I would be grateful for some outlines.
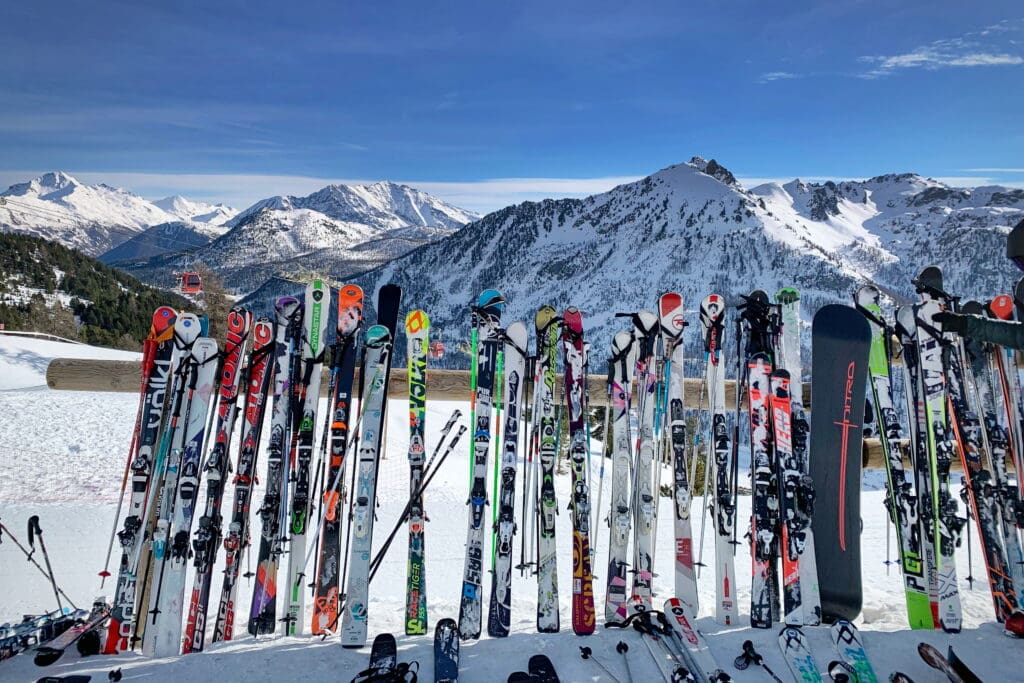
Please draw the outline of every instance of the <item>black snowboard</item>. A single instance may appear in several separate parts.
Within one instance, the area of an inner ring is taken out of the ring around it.
[[[457,683],[459,670],[459,650],[460,642],[457,624],[453,619],[446,618],[439,621],[435,628],[434,651],[434,678],[436,683]]]
[[[548,657],[544,655],[535,655],[530,658],[528,665],[528,670],[533,677],[542,683],[559,683],[559,679],[552,663]]]
[[[380,633],[374,640],[372,645],[369,663],[369,669],[381,669],[390,670],[395,669],[397,662],[397,647],[395,637],[389,633]]]
[[[860,490],[861,486],[863,424],[870,341],[870,327],[864,316],[853,308],[842,305],[826,305],[815,314],[812,326],[812,383],[809,469],[816,495],[812,523],[823,620],[828,624],[840,619],[853,620],[858,616],[862,606]]]

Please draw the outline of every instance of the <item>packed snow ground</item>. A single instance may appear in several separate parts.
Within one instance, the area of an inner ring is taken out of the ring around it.
[[[23,389],[44,386],[45,358],[68,355],[110,357],[107,350],[0,336],[0,403],[0,519],[24,542],[27,516],[38,513],[57,580],[78,605],[87,607],[95,596],[113,594],[113,578],[101,589],[97,574],[103,566],[138,398],[132,395]],[[1005,637],[994,620],[976,536],[972,531],[974,589],[964,579],[969,573],[966,545],[957,553],[965,630],[958,635],[908,630],[899,567],[886,564],[886,521],[879,472],[866,472],[863,496],[864,611],[859,623],[880,680],[899,669],[919,683],[941,679],[918,658],[915,646],[924,640],[944,650],[951,644],[986,682],[1024,680],[1020,665],[1024,642]],[[152,661],[136,653],[81,659],[73,649],[44,673],[25,654],[0,664],[0,680],[25,681],[44,675],[89,674],[101,682],[109,670],[123,666],[124,680],[265,681],[308,680],[347,681],[367,664],[368,647],[354,652],[314,636],[250,638],[240,622],[233,642],[207,646],[207,652]],[[536,580],[513,571],[513,620],[511,637],[462,643],[461,681],[503,681],[512,670],[525,669],[530,654],[545,653],[553,660],[563,681],[609,681],[595,664],[580,659],[578,646],[586,645],[624,681],[626,671],[614,645],[621,639],[629,643],[629,662],[635,682],[661,680],[656,665],[636,632],[599,628],[593,637],[576,637],[571,630],[571,518],[563,509],[569,497],[569,474],[555,478],[561,508],[557,530],[562,633],[541,636],[535,631]],[[467,518],[468,440],[463,440],[425,494],[428,517],[426,585],[431,629],[440,617],[458,617]],[[777,630],[755,630],[744,625],[749,611],[749,550],[741,544],[736,555],[741,625],[723,628],[713,621],[714,575],[708,570],[700,577],[701,627],[719,664],[737,681],[764,682],[768,676],[754,667],[742,673],[731,666],[744,640],[751,638],[771,668],[790,681],[776,643]],[[369,641],[382,630],[397,634],[400,660],[420,662],[422,682],[432,680],[432,636],[404,637],[405,530],[398,536],[371,589]],[[381,466],[375,544],[379,546],[400,513],[408,492],[407,411],[403,401],[390,401],[386,454]],[[48,582],[9,541],[0,544],[0,622],[52,609],[54,598]],[[672,594],[673,533],[669,499],[660,499],[655,588],[659,602]],[[462,409],[468,422],[468,403],[429,402],[426,427],[430,449],[454,407]],[[597,547],[595,591],[597,614],[602,615],[608,532],[603,522],[592,537]],[[835,656],[825,628],[806,628],[822,671]],[[238,603],[247,610],[252,586],[242,582]],[[740,520],[749,516],[750,498],[740,497]],[[713,538],[706,534],[703,549],[705,561],[713,554]],[[702,499],[693,501],[697,533]],[[602,505],[608,506],[610,482],[606,481]],[[485,576],[485,602],[490,596],[490,575]],[[256,489],[253,506],[259,506],[264,491]],[[110,567],[117,567],[118,551],[116,547]],[[219,598],[219,583],[215,583],[212,600]],[[517,562],[522,529],[514,549]],[[592,474],[600,473],[596,457]],[[228,510],[232,488],[223,506]]]

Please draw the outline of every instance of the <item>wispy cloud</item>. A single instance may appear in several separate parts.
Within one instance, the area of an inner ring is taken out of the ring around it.
[[[859,73],[858,77],[871,80],[891,75],[901,70],[912,69],[935,70],[954,67],[981,67],[1022,65],[1024,61],[1018,41],[1007,38],[1007,34],[1021,32],[1024,28],[1024,21],[1011,21],[1007,20],[978,31],[968,32],[958,37],[936,40],[903,53],[888,55],[866,55],[859,58],[861,63],[872,65],[867,71]]]
[[[959,169],[964,172],[979,173],[1024,173],[1024,168],[1010,168],[988,167],[982,168],[973,168]]]
[[[787,80],[801,78],[803,75],[790,72],[779,71],[770,72],[764,73],[759,77],[757,82],[762,84],[780,80]]]
[[[142,196],[153,199],[175,194],[206,201],[216,201],[243,208],[262,198],[277,195],[306,195],[330,184],[365,184],[382,180],[378,178],[363,179],[284,175],[228,174],[186,174],[78,171],[68,170],[72,175],[82,182],[90,184],[104,183],[125,188]],[[414,187],[461,207],[484,213],[525,201],[537,201],[548,198],[582,197],[607,191],[618,185],[638,180],[640,176],[610,176],[593,178],[503,178],[461,182],[426,181],[391,179],[397,182]],[[45,171],[2,171],[0,175],[0,189],[36,177]]]

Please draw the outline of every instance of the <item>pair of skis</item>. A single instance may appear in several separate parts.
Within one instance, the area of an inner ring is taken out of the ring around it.
[[[366,333],[361,377],[365,394],[356,468],[356,482],[352,507],[351,553],[348,566],[348,579],[341,628],[341,642],[344,647],[357,648],[365,644],[367,632],[371,551],[377,480],[386,414],[388,386],[392,359],[392,346],[401,298],[401,289],[395,285],[384,285],[378,295],[378,324],[371,326]]]
[[[845,620],[839,620],[830,627],[830,634],[838,659],[830,664],[828,668],[832,681],[844,680],[859,683],[879,683],[869,659],[859,632],[855,625]],[[778,640],[781,652],[789,668],[796,680],[805,683],[815,683],[823,680],[812,650],[803,631],[797,626],[787,626],[780,632]]]

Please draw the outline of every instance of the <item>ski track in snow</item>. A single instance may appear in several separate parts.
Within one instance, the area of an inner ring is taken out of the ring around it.
[[[88,607],[95,595],[112,595],[116,575],[100,590],[97,573],[103,565],[138,399],[130,394],[20,390],[0,392],[0,517],[24,545],[27,516],[38,513],[57,581],[77,605]],[[1022,680],[1019,664],[1024,642],[1005,637],[994,620],[976,533],[971,533],[975,586],[968,587],[967,540],[957,555],[965,628],[960,635],[908,630],[899,568],[885,563],[887,539],[882,471],[867,471],[864,476],[863,511],[864,610],[859,624],[880,680],[899,669],[918,682],[940,680],[916,655],[917,642],[929,642],[943,651],[951,644],[985,681]],[[366,666],[369,646],[355,652],[312,636],[250,638],[238,622],[235,642],[208,645],[206,653],[152,660],[135,653],[81,659],[72,647],[57,664],[42,671],[25,654],[0,664],[0,680],[33,680],[43,675],[89,674],[99,682],[111,668],[124,667],[124,680],[205,680],[248,681],[293,680],[300,669],[307,680],[346,681]],[[546,636],[535,632],[536,579],[513,570],[512,636],[462,643],[461,681],[503,681],[511,671],[525,669],[530,654],[547,653],[564,681],[609,681],[596,665],[579,659],[578,645],[586,645],[625,681],[625,670],[614,644],[626,640],[634,681],[662,680],[650,655],[636,632],[599,628],[593,637],[575,637],[571,630],[571,517],[565,507],[569,499],[570,474],[555,476],[560,510],[557,522],[561,633]],[[439,618],[458,615],[466,536],[469,440],[465,436],[425,493],[428,615],[431,630]],[[749,614],[749,548],[741,543],[736,556],[740,626],[719,627],[712,619],[714,594],[713,571],[706,567],[699,581],[701,608],[699,623],[719,664],[737,681],[763,682],[767,675],[753,667],[742,673],[731,666],[745,639],[752,639],[768,665],[786,680],[790,677],[776,645],[777,628],[756,631],[744,625]],[[407,532],[401,530],[371,589],[368,643],[384,630],[397,634],[400,661],[418,660],[424,682],[432,679],[432,636],[403,636]],[[382,543],[404,505],[408,490],[408,414],[404,400],[390,401],[385,455],[380,471],[375,548]],[[49,582],[28,562],[9,538],[0,545],[0,622],[54,608]],[[671,596],[673,581],[671,500],[660,498],[655,565],[656,605]],[[591,538],[596,547],[595,607],[601,621],[609,530],[602,519]],[[441,428],[456,406],[469,418],[468,403],[429,401],[426,422],[427,443],[431,453]],[[826,628],[806,628],[821,670],[835,657]],[[242,580],[238,602],[244,618],[251,596],[251,584]],[[750,513],[750,496],[740,496],[738,518],[743,526]],[[217,601],[223,554],[220,550],[211,600]],[[703,545],[705,563],[714,557],[709,525]],[[694,500],[694,530],[699,534],[701,498]],[[258,486],[253,497],[253,511],[261,504],[264,490]],[[610,481],[604,482],[603,507],[609,506]],[[484,602],[489,601],[491,577],[485,574]],[[514,562],[518,563],[522,528],[515,542]],[[265,474],[265,453],[261,451],[257,471]],[[233,487],[228,488],[223,509],[230,509]],[[113,572],[120,558],[117,546],[110,560]],[[6,357],[7,340],[0,339],[0,356]],[[258,535],[259,519],[253,516],[253,533]],[[523,469],[520,465],[516,483],[523,484]],[[596,460],[591,465],[595,478],[600,469]],[[522,496],[516,495],[517,521]],[[667,467],[661,481],[672,481]],[[307,628],[312,606],[307,598]]]

